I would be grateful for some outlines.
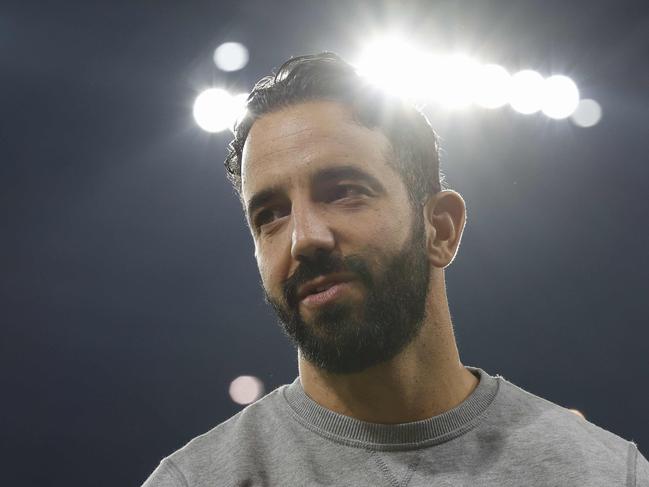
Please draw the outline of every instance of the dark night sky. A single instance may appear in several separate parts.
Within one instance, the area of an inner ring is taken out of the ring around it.
[[[0,171],[1,192],[0,367],[3,485],[139,485],[166,454],[240,410],[226,392],[231,379],[242,374],[257,375],[269,389],[293,380],[297,372],[295,354],[262,301],[251,239],[222,165],[229,134],[210,135],[196,127],[190,109],[198,92],[214,83],[248,91],[256,79],[291,56],[328,49],[352,58],[369,35],[389,25],[401,24],[424,46],[464,49],[514,70],[529,68],[573,76],[585,97],[598,99],[605,113],[600,124],[587,130],[539,115],[522,116],[509,109],[448,114],[430,106],[424,110],[443,139],[443,169],[450,185],[466,197],[469,217],[459,256],[447,272],[448,294],[462,361],[502,376],[532,393],[583,412],[590,421],[636,443],[649,455],[647,317],[649,170],[649,12],[643,2],[545,1],[410,2],[407,10],[397,2],[277,2],[245,1],[237,2],[5,2],[0,5]],[[241,41],[251,49],[251,63],[239,73],[219,73],[210,58],[215,47],[225,40]]]

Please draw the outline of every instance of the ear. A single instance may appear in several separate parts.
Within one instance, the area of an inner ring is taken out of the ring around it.
[[[464,200],[459,193],[451,190],[443,190],[430,197],[424,206],[424,213],[427,242],[427,253],[430,261],[435,267],[444,268],[452,262],[457,252],[466,221],[466,208]]]

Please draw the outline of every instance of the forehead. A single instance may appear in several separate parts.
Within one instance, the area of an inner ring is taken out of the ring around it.
[[[380,179],[397,177],[396,173],[387,165],[386,158],[391,144],[380,130],[371,130],[355,122],[350,109],[341,103],[330,101],[311,101],[290,106],[262,116],[252,126],[243,149],[242,164],[242,191],[246,203],[256,193],[270,187],[290,187],[296,184],[308,183],[313,175],[327,166],[353,166]]]

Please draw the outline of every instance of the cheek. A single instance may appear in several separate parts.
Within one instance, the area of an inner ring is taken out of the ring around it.
[[[256,256],[259,273],[264,288],[272,294],[276,294],[280,279],[281,273],[281,262],[279,262],[277,258],[272,257],[272,252],[258,252]]]
[[[271,276],[271,272],[268,265],[264,263],[262,259],[257,259],[257,267],[259,270],[259,276],[263,285],[265,289],[270,289],[270,284],[272,280]]]
[[[369,250],[374,250],[380,253],[388,252],[392,249],[401,248],[407,239],[410,231],[410,222],[406,217],[397,216],[387,211],[380,211],[378,210],[373,213],[371,218],[367,220],[368,225],[359,225],[355,233],[355,242],[361,242],[365,241]]]

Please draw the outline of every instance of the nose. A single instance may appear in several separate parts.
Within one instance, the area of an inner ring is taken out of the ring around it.
[[[334,248],[335,242],[334,236],[328,222],[313,205],[307,204],[299,206],[293,204],[292,213],[292,220],[293,224],[291,253],[294,260],[314,259],[317,253],[325,251],[327,253],[331,252]]]

